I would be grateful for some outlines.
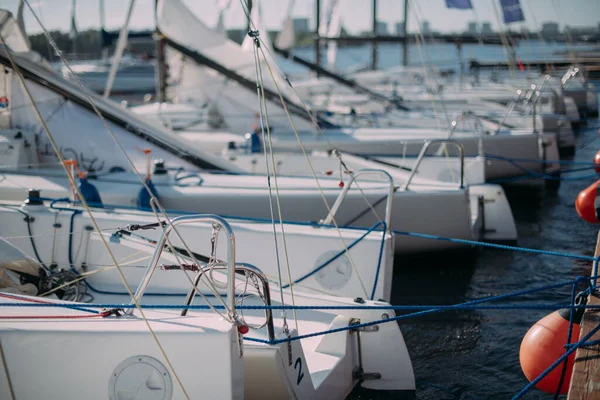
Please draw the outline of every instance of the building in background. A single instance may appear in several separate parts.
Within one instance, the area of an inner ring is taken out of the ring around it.
[[[305,33],[309,32],[309,19],[307,18],[297,18],[293,19],[293,25],[295,33]]]
[[[492,30],[491,23],[489,22],[483,22],[481,28],[481,33],[484,35],[489,35],[494,33],[493,28]]]
[[[226,31],[229,39],[238,43],[242,43],[245,37],[248,32],[247,29],[230,29]]]
[[[431,33],[431,29],[430,22],[425,20],[422,23],[422,32],[423,34],[427,34]]]
[[[388,25],[386,22],[378,21],[377,20],[376,29],[376,33],[380,35],[387,35],[388,33]]]
[[[554,39],[560,36],[559,24],[555,22],[546,22],[542,24],[542,28],[540,32],[542,36],[546,39]]]
[[[404,22],[398,22],[395,24],[396,30],[396,34],[400,36],[403,35],[404,31],[404,26],[405,26]]]
[[[468,22],[467,30],[466,34],[467,33],[471,35],[477,35],[478,33],[478,23],[476,22],[470,21],[472,22]]]

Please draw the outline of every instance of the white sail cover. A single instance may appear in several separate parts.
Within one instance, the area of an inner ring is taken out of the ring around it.
[[[296,38],[294,26],[294,22],[292,18],[288,16],[283,23],[282,29],[279,34],[277,38],[276,43],[277,47],[281,49],[288,50],[295,46],[296,42]]]
[[[273,46],[269,36],[268,31],[264,22],[262,15],[262,9],[260,0],[255,0],[253,7],[251,11],[251,22],[252,20],[251,28],[258,31],[262,46],[263,46],[267,49],[266,53],[273,54]],[[242,44],[242,48],[246,51],[254,51],[254,39],[247,34]]]
[[[26,35],[26,31],[25,27],[23,13],[24,15],[24,7],[25,5],[24,0],[20,0],[19,2],[17,14],[17,22],[22,32],[24,41],[25,41],[28,48],[32,47],[31,46],[28,36]]]
[[[4,9],[0,9],[0,33],[9,47],[14,53],[18,53],[22,57],[27,58],[48,69],[52,69],[49,63],[37,53],[31,50],[29,41],[24,30],[24,25],[22,19],[22,3],[20,3],[18,16],[22,21],[15,20],[11,12]],[[0,48],[2,47],[0,42]]]
[[[327,37],[336,37],[340,35],[341,31],[341,8],[339,0],[330,0],[327,9],[326,7],[322,13],[321,18],[322,23],[320,24],[319,35]],[[327,42],[327,54],[328,68],[331,70],[335,70],[335,65],[337,54],[337,42],[333,41]]]
[[[0,9],[0,34],[11,50],[18,53],[24,53],[30,51],[29,43],[17,21],[13,18],[12,13],[4,9]]]
[[[218,0],[218,4],[219,12],[218,20],[215,29],[215,31],[220,34],[224,37],[227,37],[227,34],[224,21],[225,17],[225,13],[228,9],[230,5],[231,1],[232,0]]]
[[[53,71],[45,70],[29,60],[13,54],[21,70],[39,77],[38,81],[27,78],[26,83],[48,127],[66,159],[76,159],[82,169],[92,168],[97,172],[104,172],[116,167],[131,171],[125,155],[109,134],[104,124],[92,110],[84,107],[88,102],[84,93],[76,86]],[[194,149],[171,133],[148,124],[127,110],[117,107],[115,103],[104,99],[95,93],[89,93],[95,104],[105,115],[110,128],[131,159],[139,172],[145,173],[147,159],[141,150],[148,148],[152,149],[153,158],[162,158],[168,166],[197,170],[201,162],[188,163],[183,157],[191,157],[208,163],[211,167],[232,171],[240,170],[223,159]],[[57,158],[49,142],[47,135],[21,82],[8,61],[4,49],[0,49],[0,59],[4,64],[5,68],[0,69],[0,78],[9,82],[4,94],[0,93],[0,97],[7,96],[8,109],[10,116],[10,128],[22,129],[25,134],[35,134],[35,146],[39,157],[45,162],[56,162]],[[147,141],[144,137],[150,138],[151,142]]]
[[[285,19],[283,23],[282,28],[277,38],[276,44],[278,48],[288,50],[295,46],[297,38],[296,40],[294,22],[292,16],[293,8],[294,10],[295,0],[290,0],[287,11]]]
[[[166,57],[169,70],[167,97],[179,102],[189,102],[202,104],[209,103],[213,104],[224,118],[227,127],[236,133],[244,133],[250,131],[257,122],[259,105],[256,91],[248,89],[212,70],[201,66],[171,48],[167,48]],[[202,55],[243,77],[256,82],[256,71],[253,51],[246,51],[238,44],[224,37],[209,28],[201,21],[179,0],[158,0],[157,21],[158,28],[164,36],[178,44]],[[284,96],[294,102],[299,103],[299,99],[292,90],[271,59],[269,63],[275,79],[274,81],[263,59],[261,65],[265,88],[276,91],[275,83]],[[290,128],[288,118],[280,105],[269,102],[269,122],[271,126]],[[312,124],[296,117],[295,122],[298,128],[307,130],[312,129]],[[266,35],[260,35],[264,41]]]

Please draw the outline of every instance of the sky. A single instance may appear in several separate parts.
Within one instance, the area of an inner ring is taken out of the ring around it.
[[[411,9],[409,13],[409,31],[414,30],[419,22],[429,21],[432,30],[448,33],[465,31],[468,21],[491,22],[494,30],[498,30],[500,26],[494,5],[499,0],[471,0],[475,10],[458,10],[446,9],[445,0],[411,0]],[[514,23],[509,26],[514,30],[519,30],[523,25],[531,31],[538,31],[544,21],[558,21],[562,30],[566,25],[571,27],[592,26],[598,27],[600,20],[600,0],[520,0],[526,19],[525,23]],[[28,0],[48,30],[58,30],[69,31],[72,0]],[[372,0],[340,0],[342,4],[342,24],[351,34],[372,29]],[[98,28],[100,24],[99,0],[76,0],[76,21],[78,29]],[[290,0],[261,0],[263,16],[268,29],[279,30],[286,15]],[[378,0],[378,20],[389,24],[388,29],[390,33],[395,33],[395,24],[403,20],[403,0]],[[153,28],[154,21],[153,8],[154,0],[136,0],[130,25],[132,30]],[[218,18],[219,0],[182,0],[195,14],[209,26],[215,26]],[[129,2],[125,0],[105,0],[106,29],[111,30],[120,28],[124,21]],[[231,0],[229,8],[225,16],[225,24],[228,29],[242,28],[245,24],[244,14],[239,0]],[[295,0],[292,15],[299,18],[305,17],[310,18],[313,27],[314,0]],[[26,6],[25,25],[29,34],[43,31]],[[19,0],[0,0],[0,6],[16,13]],[[326,7],[329,0],[322,0],[322,7]]]

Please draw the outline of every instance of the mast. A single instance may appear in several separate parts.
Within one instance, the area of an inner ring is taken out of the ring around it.
[[[24,0],[19,0],[17,15],[17,22],[23,34],[23,38],[29,48],[31,48],[31,44],[29,40],[29,38],[26,32],[23,15],[24,11]]]
[[[155,131],[152,125],[140,120],[129,112],[114,106],[113,102],[108,101],[94,93],[87,94],[72,82],[63,79],[54,73],[50,72],[36,63],[20,56],[17,60],[18,66],[25,79],[29,80],[61,96],[95,115],[97,109],[106,120],[111,122],[133,135],[141,138],[185,161],[190,163],[201,169],[212,170],[228,170],[230,165],[225,166],[218,158],[202,151],[186,148],[184,143],[178,140],[173,140],[168,136],[160,136],[160,131]],[[0,48],[0,68],[14,68],[12,63],[7,54],[8,49]],[[87,99],[92,98],[92,103]]]
[[[76,0],[72,0],[71,15],[71,24],[70,29],[69,36],[72,41],[72,51],[75,55],[77,52],[77,38],[78,34],[76,25],[75,21],[76,15]]]
[[[129,25],[135,3],[135,0],[130,0],[125,22],[120,31],[115,51],[113,62],[110,69],[104,93],[104,97],[109,97],[111,92],[123,53],[127,44],[129,31]]]
[[[104,0],[100,0],[99,3],[99,7],[100,23],[101,29],[104,30],[105,28],[105,13]]]
[[[253,0],[246,0],[247,2],[247,13],[248,11],[247,18],[247,32],[249,32],[252,30],[251,15],[252,10],[253,6]]]
[[[166,79],[165,56],[165,40],[160,32],[156,32],[154,36],[155,46],[155,67],[156,71],[155,76],[155,80],[156,100],[158,103],[162,103],[166,101]]]
[[[408,45],[407,28],[408,22],[409,4],[409,0],[404,0],[404,15],[403,34],[405,41],[404,39],[403,46],[403,58],[402,58],[404,66],[408,65]]]
[[[378,34],[377,29],[377,0],[373,0],[372,5],[373,3],[373,6],[372,33],[375,38]],[[377,67],[377,42],[375,39],[372,43],[372,62],[371,69],[376,71]]]
[[[402,105],[402,100],[390,98],[384,95],[374,91],[358,83],[352,79],[346,78],[327,69],[291,53],[290,51],[278,48],[277,46],[274,46],[274,51],[281,56],[298,64],[308,68],[312,71],[324,76],[332,79],[342,85],[350,88],[357,92],[367,94],[372,100],[387,103],[389,102],[393,104],[399,109],[408,110],[406,106]]]
[[[207,67],[236,82],[248,90],[255,92],[257,85],[256,81],[247,78],[211,59],[195,51],[184,46],[167,37],[164,37],[165,44],[185,56],[199,65]],[[312,122],[313,120],[304,108],[282,94],[267,88],[263,88],[265,98],[269,101],[277,105],[281,104],[281,98],[284,101],[289,112],[301,118],[306,121]],[[322,117],[318,115],[314,117],[321,128],[339,128],[339,126],[331,123]]]
[[[315,0],[315,30],[314,39],[315,55],[316,65],[320,67],[322,63],[321,60],[320,38],[319,33],[320,27],[320,23],[321,5],[320,0]],[[316,76],[320,76],[318,71]]]
[[[157,8],[158,4],[158,0],[155,0],[154,4],[155,8],[155,32],[153,36],[155,43],[155,80],[156,100],[158,103],[162,103],[166,101],[166,75],[165,52],[165,40],[158,28]]]
[[[111,40],[108,33],[105,28],[105,7],[104,0],[99,0],[100,31],[101,53],[101,58],[103,61],[107,61],[109,56],[109,49],[111,45]]]

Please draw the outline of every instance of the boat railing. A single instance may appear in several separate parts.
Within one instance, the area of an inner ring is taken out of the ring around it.
[[[499,133],[507,119],[512,113],[521,100],[526,107],[525,112],[526,115],[531,113],[533,117],[533,126],[535,131],[536,125],[536,117],[537,119],[536,107],[542,93],[551,77],[550,75],[545,75],[540,85],[532,84],[529,88],[516,90],[515,94],[507,106],[502,118],[499,123],[495,133]]]
[[[472,119],[477,127],[479,133],[478,146],[478,154],[483,156],[483,137],[485,134],[485,130],[481,122],[481,118],[473,112],[469,110],[466,110],[461,113],[459,117],[451,122],[451,125],[447,140],[451,140],[455,133],[458,126],[460,120]],[[438,151],[437,155],[439,156],[443,155],[443,152],[445,148],[444,142]]]
[[[521,90],[522,89],[517,89],[514,96],[508,104],[502,118],[498,124],[498,127],[495,133],[498,133],[504,124],[506,120],[512,113],[518,103],[522,98],[525,94],[525,91]]]
[[[457,148],[459,153],[460,167],[460,179],[459,186],[462,190],[464,187],[464,146],[455,140],[449,139],[436,139],[432,140],[427,140],[424,144],[416,160],[411,173],[404,186],[404,190],[408,190],[409,186],[413,179],[419,167],[426,155],[431,145],[435,144],[439,144],[443,146],[449,145],[453,145]]]
[[[271,306],[270,290],[269,281],[262,271],[253,265],[245,263],[237,263],[235,267],[235,273],[246,275],[246,277],[253,276],[257,278],[260,282],[262,287],[262,298],[266,306],[265,311],[265,325],[267,326],[269,342],[275,339],[272,311],[269,307]],[[181,311],[181,316],[187,315],[188,310],[198,290],[198,285],[203,275],[214,270],[224,270],[228,269],[228,263],[218,262],[211,264],[205,264],[201,266],[194,280],[193,285],[186,297],[186,300],[184,304],[185,308]]]
[[[568,85],[570,81],[580,73],[580,68],[571,66],[567,71],[561,78],[561,82],[563,89],[565,89],[570,85]]]
[[[227,284],[226,289],[228,304],[228,315],[232,322],[237,325],[241,325],[241,321],[235,310],[236,297],[235,296],[235,237],[231,225],[223,218],[217,215],[209,214],[199,214],[195,215],[188,215],[177,217],[169,221],[164,227],[160,238],[157,242],[152,256],[150,260],[144,276],[139,285],[130,304],[131,305],[136,305],[140,304],[142,298],[158,265],[159,260],[164,249],[168,238],[170,234],[177,225],[204,222],[210,222],[215,226],[224,229],[227,236]],[[131,314],[134,310],[134,308],[129,308],[126,313]]]
[[[532,84],[528,90],[525,100],[526,109],[525,110],[525,114],[529,114],[531,113],[534,117],[534,128],[535,126],[535,122],[536,106],[540,99],[542,94],[551,78],[551,75],[545,75],[540,85]]]
[[[342,191],[331,208],[326,218],[321,220],[320,223],[323,224],[328,225],[332,223],[336,213],[345,199],[350,188],[356,181],[359,176],[370,174],[370,175],[379,174],[383,175],[389,182],[385,212],[385,217],[384,219],[388,232],[391,228],[391,221],[393,198],[394,192],[395,190],[393,178],[388,172],[382,169],[364,169],[353,172],[350,180],[344,187]]]

